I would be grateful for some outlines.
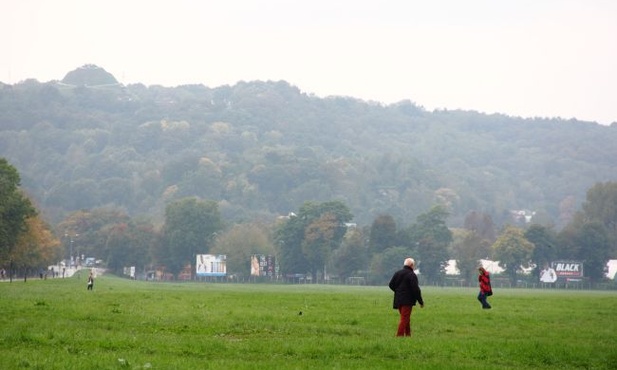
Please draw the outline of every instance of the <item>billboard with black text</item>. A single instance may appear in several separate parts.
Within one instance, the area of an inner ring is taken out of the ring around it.
[[[556,261],[552,262],[551,266],[555,273],[558,280],[564,280],[566,281],[583,279],[584,275],[583,267],[583,263],[580,261]]]

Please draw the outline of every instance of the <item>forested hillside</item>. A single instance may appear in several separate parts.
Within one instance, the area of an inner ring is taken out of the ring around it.
[[[113,205],[123,207],[131,216],[144,215],[160,220],[167,202],[189,196],[218,201],[222,216],[228,222],[271,219],[298,209],[305,200],[345,202],[359,225],[368,225],[380,214],[388,213],[405,226],[436,203],[448,206],[450,226],[461,226],[466,213],[475,210],[488,213],[499,226],[511,219],[511,210],[530,210],[540,222],[564,226],[584,199],[586,191],[596,182],[617,181],[617,127],[573,120],[536,118],[528,119],[466,111],[428,111],[412,101],[386,105],[345,97],[318,98],[302,91],[287,82],[257,81],[213,88],[200,85],[169,87],[136,84],[125,86],[96,66],[85,66],[67,74],[63,80],[43,83],[31,79],[14,85],[0,84],[0,154],[20,171],[23,186],[49,221],[58,223],[71,211]]]

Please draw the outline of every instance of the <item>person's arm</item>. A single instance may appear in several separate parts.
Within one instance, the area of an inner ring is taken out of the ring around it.
[[[410,278],[411,280],[410,285],[412,290],[412,294],[416,297],[416,299],[422,309],[424,307],[424,303],[419,285],[417,276],[414,274],[410,274]]]
[[[397,287],[396,278],[396,276],[398,275],[394,274],[391,279],[389,283],[389,288],[393,291],[395,291]]]

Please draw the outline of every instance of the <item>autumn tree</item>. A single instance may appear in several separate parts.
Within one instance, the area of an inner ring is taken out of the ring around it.
[[[343,226],[338,221],[333,213],[328,212],[322,215],[309,224],[305,229],[305,234],[301,249],[309,264],[314,281],[316,281],[316,275],[318,270],[325,271],[326,263],[329,259],[333,250],[340,245],[341,239],[337,237],[338,230]]]
[[[37,212],[27,197],[23,195],[19,188],[20,182],[20,177],[18,172],[14,167],[10,165],[6,159],[0,157],[0,260],[9,260],[12,253],[19,239],[27,229],[27,220],[35,216]]]
[[[317,272],[322,271],[333,250],[339,246],[347,230],[345,223],[352,219],[352,215],[346,205],[339,201],[331,201],[322,203],[312,202],[305,202],[299,210],[297,215],[292,215],[279,226],[275,237],[280,252],[281,262],[281,272],[286,273],[299,273],[310,272],[313,277],[313,281],[316,281]]]
[[[82,210],[71,213],[60,223],[56,227],[56,234],[64,238],[63,243],[66,249],[64,255],[69,255],[72,248],[73,255],[92,257],[109,262],[111,253],[109,249],[113,244],[109,244],[110,238],[110,234],[118,231],[117,225],[127,225],[131,222],[131,218],[127,215],[125,211],[117,207],[103,207],[90,210]],[[74,245],[70,246],[71,241]]]
[[[24,269],[24,276],[29,271],[44,269],[46,270],[47,266],[57,261],[61,254],[61,248],[60,241],[55,237],[47,224],[38,216],[34,216],[26,219],[26,230],[19,235],[17,242],[10,255],[10,259],[12,260],[15,267]]]

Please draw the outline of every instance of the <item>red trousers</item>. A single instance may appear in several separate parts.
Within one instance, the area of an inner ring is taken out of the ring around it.
[[[410,318],[412,310],[412,306],[410,305],[408,306],[399,306],[398,308],[400,315],[400,319],[397,332],[397,336],[411,336]]]

